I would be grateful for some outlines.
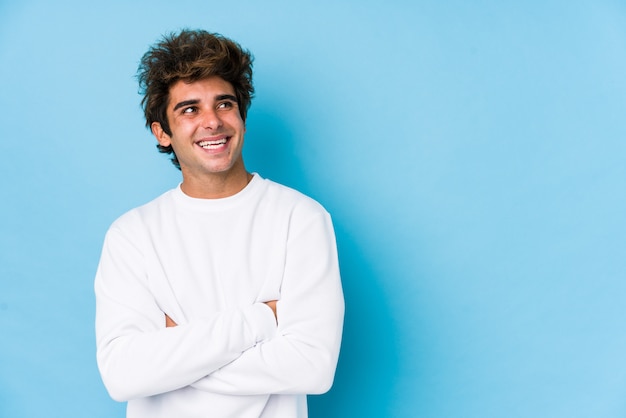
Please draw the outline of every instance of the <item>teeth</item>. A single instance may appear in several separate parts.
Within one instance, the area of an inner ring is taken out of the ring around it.
[[[227,138],[223,138],[223,139],[212,141],[202,141],[198,143],[199,146],[205,149],[214,149],[219,147],[227,142]]]

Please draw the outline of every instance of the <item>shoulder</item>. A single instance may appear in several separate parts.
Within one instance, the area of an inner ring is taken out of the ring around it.
[[[275,225],[281,225],[287,228],[291,236],[297,236],[312,227],[332,231],[332,220],[330,215],[324,207],[316,200],[290,187],[268,180],[264,180],[266,183],[263,198],[264,203],[259,208],[261,213],[265,214],[265,219]]]
[[[312,198],[297,190],[271,180],[263,179],[265,186],[265,196],[280,202],[285,205],[296,206],[313,211],[326,212],[326,210],[319,202]]]
[[[265,185],[264,198],[269,201],[292,211],[314,214],[327,214],[326,210],[319,202],[299,191],[292,188],[266,179],[262,179]]]
[[[144,229],[150,224],[163,216],[163,213],[168,211],[172,206],[172,194],[175,190],[169,190],[151,201],[127,211],[115,220],[110,226],[109,231],[115,230],[125,232],[131,234],[137,233]]]

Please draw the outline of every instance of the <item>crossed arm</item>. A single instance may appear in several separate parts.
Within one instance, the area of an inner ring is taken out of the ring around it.
[[[281,393],[322,393],[331,386],[340,345],[343,319],[343,301],[334,244],[312,252],[311,242],[327,241],[333,237],[330,227],[321,228],[317,225],[294,240],[286,264],[280,292],[280,300],[260,301],[249,306],[223,312],[179,326],[168,313],[167,307],[157,305],[142,278],[146,275],[136,261],[143,257],[130,241],[116,237],[113,245],[105,246],[96,282],[97,310],[98,363],[105,385],[114,399],[121,401],[163,393],[189,386],[208,392],[235,395],[247,395]]]
[[[271,308],[275,318],[277,319],[276,305],[277,301],[273,299],[273,301],[264,302],[267,306]],[[177,323],[170,318],[166,313],[165,315],[165,320],[167,329],[168,328],[177,326]]]

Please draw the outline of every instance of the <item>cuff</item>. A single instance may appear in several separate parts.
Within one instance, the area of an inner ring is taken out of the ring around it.
[[[254,303],[253,305],[243,310],[243,314],[248,328],[252,335],[255,343],[266,341],[274,337],[277,333],[277,325],[276,320],[271,308],[263,303]]]

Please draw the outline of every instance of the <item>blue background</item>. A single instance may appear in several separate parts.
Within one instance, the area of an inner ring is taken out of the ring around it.
[[[327,395],[310,397],[311,417],[495,417],[625,417],[626,409],[626,3],[619,1],[323,1],[294,2],[285,0],[221,2],[24,0],[0,1],[0,112],[2,201],[0,209],[0,417],[123,417],[124,406],[109,399],[95,367],[93,279],[104,234],[114,218],[179,183],[179,175],[144,128],[134,76],[139,57],[162,33],[185,27],[209,29],[232,37],[254,53],[257,94],[249,114],[246,156],[248,168],[311,195],[327,207],[335,220],[347,305],[344,341],[334,387]]]

